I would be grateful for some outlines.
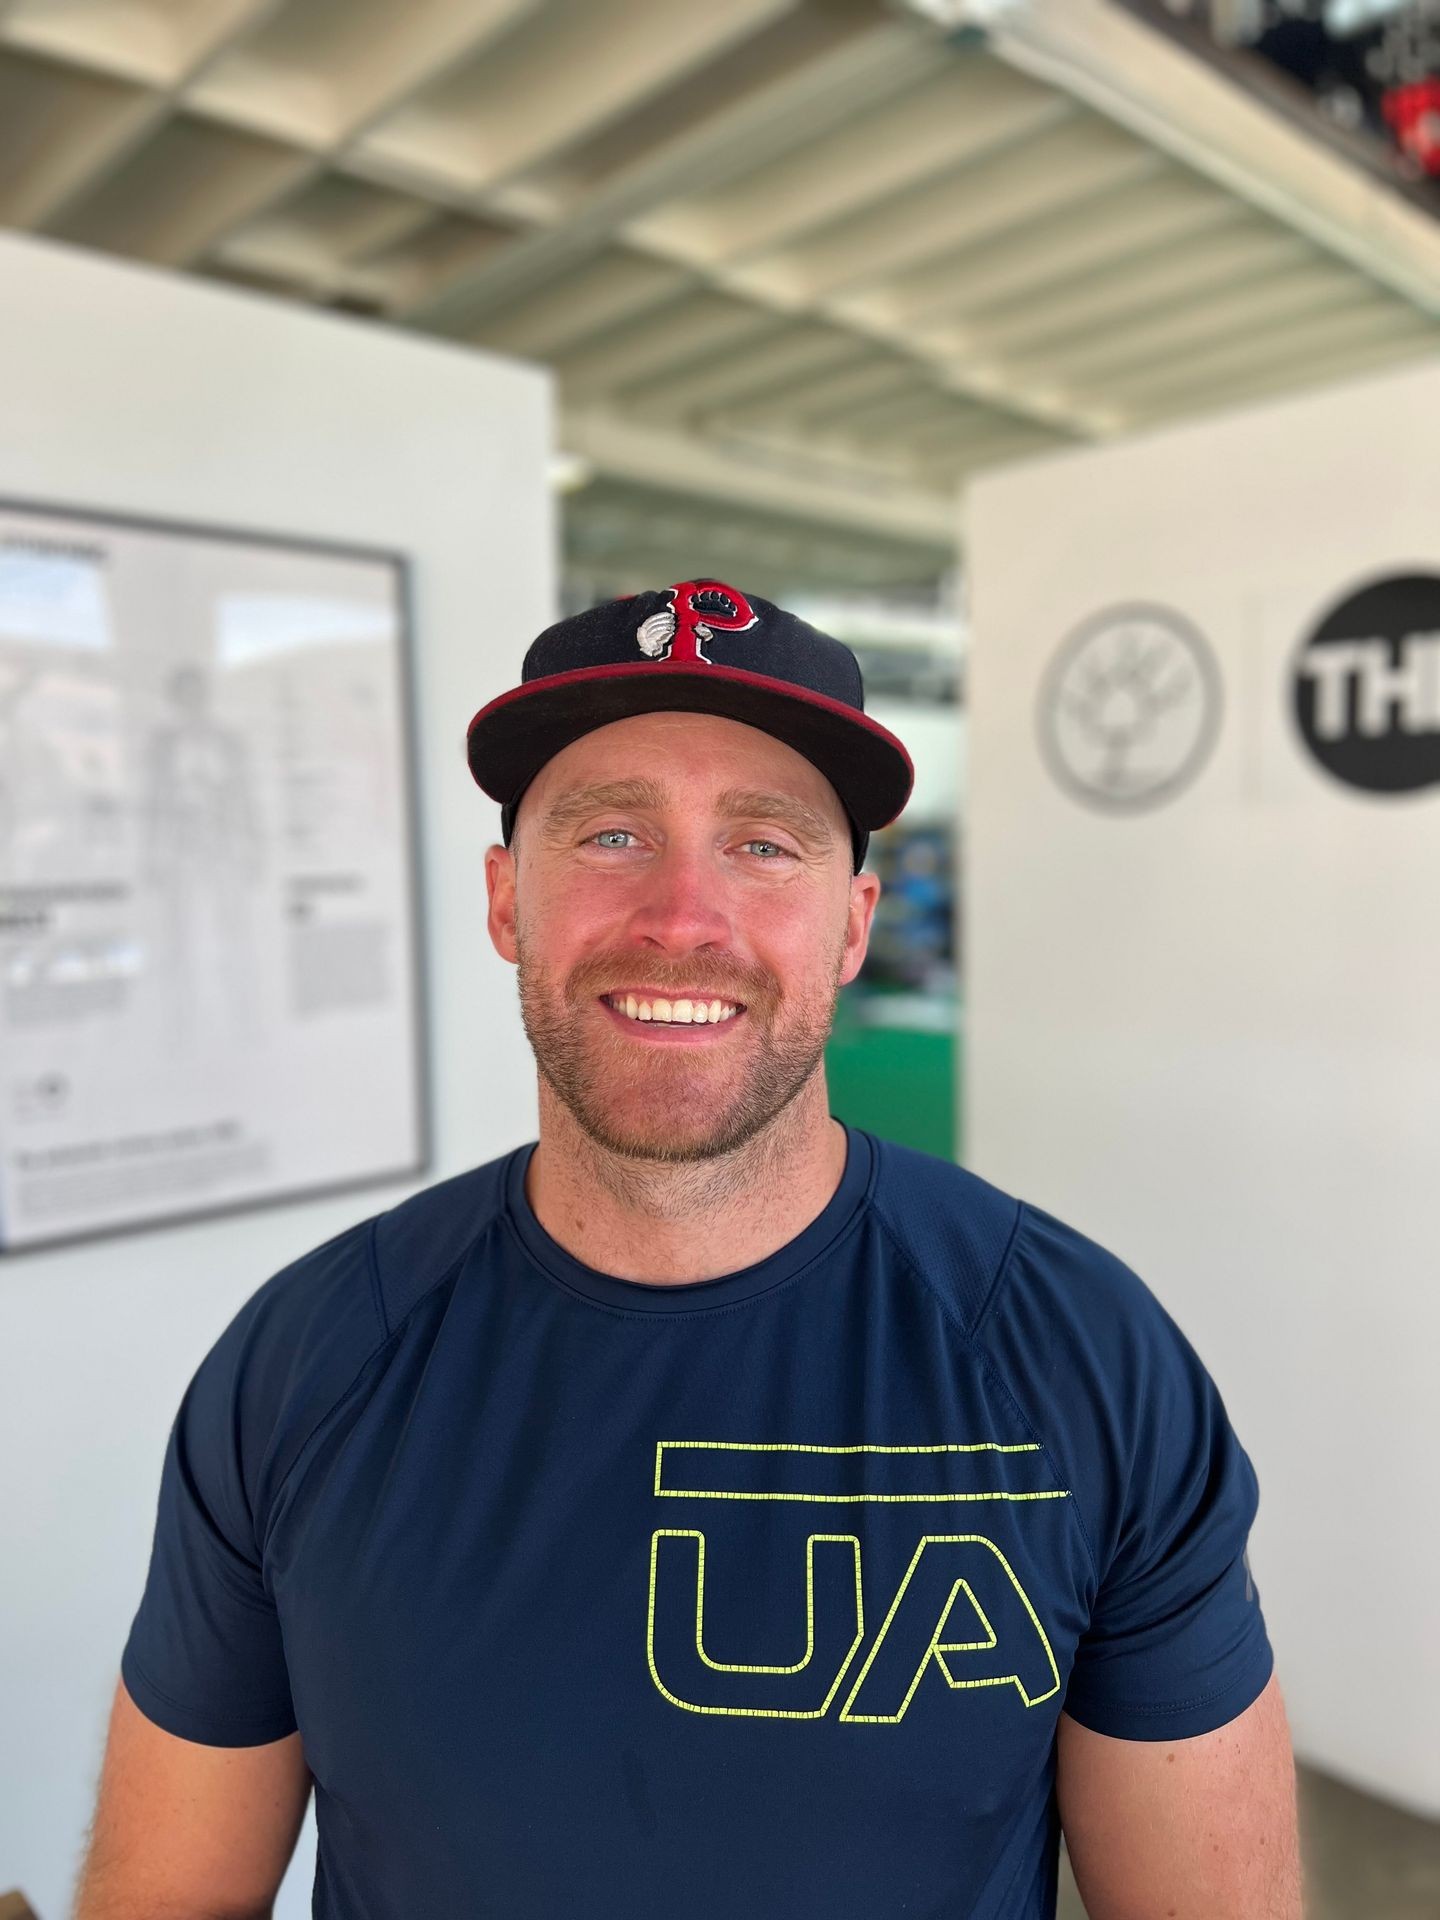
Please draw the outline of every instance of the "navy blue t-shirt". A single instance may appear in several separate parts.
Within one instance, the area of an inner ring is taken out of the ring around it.
[[[422,1192],[309,1253],[259,1287],[201,1362],[180,1404],[164,1461],[150,1574],[121,1662],[126,1688],[149,1719],[189,1741],[243,1747],[300,1731],[314,1780],[319,1843],[313,1912],[327,1920],[672,1920],[1050,1917],[1057,1883],[1054,1738],[1061,1707],[1089,1728],[1128,1740],[1178,1739],[1214,1729],[1247,1708],[1270,1676],[1271,1652],[1244,1556],[1257,1483],[1209,1376],[1173,1322],[1125,1264],[1065,1224],[953,1165],[849,1129],[844,1179],[817,1220],[768,1260],[712,1280],[667,1286],[613,1278],[577,1262],[540,1227],[523,1189],[530,1146]]]

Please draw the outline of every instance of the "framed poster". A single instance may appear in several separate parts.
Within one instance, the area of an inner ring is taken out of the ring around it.
[[[0,1251],[20,1249],[415,1173],[428,1163],[405,561],[395,554],[0,500]]]

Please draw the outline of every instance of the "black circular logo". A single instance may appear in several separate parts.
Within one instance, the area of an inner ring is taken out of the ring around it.
[[[1192,623],[1166,607],[1136,604],[1113,607],[1086,620],[1063,641],[1042,683],[1038,719],[1042,754],[1058,783],[1080,800],[1114,811],[1140,810],[1172,798],[1193,780],[1208,757],[1218,733],[1222,702],[1219,669],[1207,644]]]
[[[1406,793],[1440,783],[1440,574],[1417,573],[1387,577],[1350,592],[1326,613],[1296,656],[1293,684],[1294,713],[1299,732],[1311,754],[1328,773],[1346,784],[1374,793]]]

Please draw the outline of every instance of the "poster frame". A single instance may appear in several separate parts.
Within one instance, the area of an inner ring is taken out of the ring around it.
[[[414,578],[411,558],[399,549],[316,534],[285,532],[10,494],[0,491],[0,512],[167,535],[173,538],[275,548],[388,566],[394,578],[397,632],[393,650],[400,768],[398,787],[407,818],[399,849],[404,865],[404,919],[410,965],[409,1031],[416,1156],[405,1164],[341,1179],[302,1183],[228,1201],[158,1210],[154,1214],[13,1243],[6,1238],[3,1210],[0,1214],[0,1261],[9,1260],[367,1190],[412,1179],[431,1170],[434,1164],[433,1081],[430,1053],[431,1020],[418,765]]]

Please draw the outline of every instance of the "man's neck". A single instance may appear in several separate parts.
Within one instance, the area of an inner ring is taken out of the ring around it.
[[[831,1115],[822,1071],[765,1129],[730,1154],[707,1160],[675,1164],[630,1159],[599,1148],[541,1079],[539,1142],[526,1171],[526,1195],[539,1223],[566,1251],[592,1269],[617,1277],[655,1284],[680,1284],[717,1277],[756,1264],[785,1246],[819,1215],[837,1190],[845,1168],[847,1135]]]

